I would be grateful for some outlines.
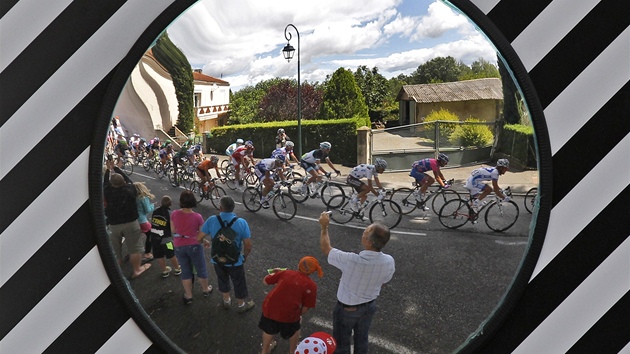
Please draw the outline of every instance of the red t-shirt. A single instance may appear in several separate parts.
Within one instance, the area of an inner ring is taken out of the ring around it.
[[[289,323],[298,322],[300,319],[302,307],[314,308],[316,304],[317,290],[317,285],[310,277],[298,271],[290,270],[284,270],[268,276],[265,278],[266,284],[277,284],[265,298],[262,307],[263,315],[268,318],[283,323]]]

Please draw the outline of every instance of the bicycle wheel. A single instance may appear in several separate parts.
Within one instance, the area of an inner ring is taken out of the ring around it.
[[[432,201],[431,205],[432,209],[437,216],[440,210],[444,204],[451,200],[457,199],[461,199],[460,194],[456,191],[449,189],[443,189],[432,196]]]
[[[194,181],[189,185],[189,190],[193,192],[198,203],[202,202],[205,197],[200,183],[199,181]]]
[[[531,188],[526,194],[524,198],[524,205],[527,212],[532,213],[536,201],[537,193],[537,188]]]
[[[341,206],[337,208],[331,209],[326,209],[331,211],[330,218],[337,223],[342,224],[348,223],[349,221],[353,219],[355,213],[350,208],[349,202],[345,197],[338,195],[331,198],[330,204],[334,205],[339,203]],[[346,202],[340,202],[335,199],[342,199]]]
[[[516,222],[519,214],[519,210],[518,206],[515,202],[510,200],[511,201],[494,203],[488,207],[485,216],[485,221],[488,227],[492,230],[498,232],[504,231],[513,226]]]
[[[226,159],[221,162],[220,168],[223,173],[227,174],[228,170],[228,168],[231,164],[232,163],[228,160],[230,159]]]
[[[131,160],[127,159],[123,160],[123,170],[126,175],[129,176],[132,174],[133,174],[133,163]]]
[[[252,166],[250,166],[247,171],[244,178],[245,182],[248,186],[255,186],[258,182],[258,178],[255,173],[254,171],[254,167]]]
[[[167,172],[167,177],[172,187],[177,187],[179,183],[178,182],[175,177],[174,169],[172,169]],[[180,176],[182,172],[180,171],[178,171],[178,177]]]
[[[400,206],[396,202],[389,199],[386,199],[376,203],[370,208],[369,217],[371,223],[378,222],[386,226],[391,229],[397,226],[400,222],[402,218],[402,214]]]
[[[288,220],[292,219],[295,215],[297,210],[297,203],[285,192],[277,194],[273,197],[272,202],[273,211],[278,218],[282,220]]]
[[[238,185],[238,181],[236,179],[235,170],[233,169],[229,169],[225,176],[225,183],[230,190],[236,190]]]
[[[247,187],[243,192],[242,197],[242,201],[247,210],[254,212],[260,210],[261,206],[260,202],[261,196],[260,192],[254,187]]]
[[[399,206],[402,214],[406,215],[411,213],[412,211],[416,209],[417,202],[413,193],[413,189],[409,188],[400,188],[394,190],[392,194],[391,199],[396,202]]]
[[[208,192],[208,196],[212,204],[217,210],[220,209],[220,199],[224,196],[226,196],[226,191],[221,187],[216,185],[215,181],[215,186]]]
[[[329,184],[323,186],[320,191],[320,195],[323,203],[328,207],[333,208],[337,208],[341,206],[346,199],[344,190],[341,186],[337,184],[333,184],[329,183]],[[330,204],[333,197],[340,196],[344,198],[337,198],[334,200],[336,204]]]
[[[447,228],[452,229],[458,228],[462,226],[468,222],[471,210],[466,202],[460,199],[455,200],[451,200],[444,204],[440,210],[438,214],[439,220],[441,224]]]
[[[149,172],[152,168],[153,167],[150,159],[147,158],[143,160],[142,164],[145,171]]]
[[[308,199],[309,195],[308,194],[308,190],[305,184],[303,179],[294,179],[292,183],[288,190],[289,190],[289,194],[292,199],[298,203],[301,203]]]

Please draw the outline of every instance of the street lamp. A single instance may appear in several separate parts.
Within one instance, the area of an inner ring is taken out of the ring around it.
[[[295,50],[293,46],[290,45],[290,41],[292,37],[291,33],[288,31],[289,27],[293,28],[297,34],[298,45],[297,54],[297,87],[298,93],[297,97],[298,123],[298,156],[301,157],[302,155],[302,145],[301,122],[301,91],[300,68],[300,38],[299,33],[297,29],[293,24],[290,24],[285,27],[284,34],[288,42],[286,46],[283,48],[282,52],[285,59],[290,62],[294,55]]]

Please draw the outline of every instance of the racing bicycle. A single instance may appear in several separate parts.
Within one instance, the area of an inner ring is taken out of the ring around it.
[[[448,201],[461,198],[459,193],[449,188],[454,183],[454,179],[451,179],[445,182],[446,188],[442,188],[441,186],[429,186],[426,193],[426,198],[420,201],[420,192],[421,186],[412,181],[414,188],[399,188],[394,190],[391,199],[398,203],[401,209],[402,214],[408,215],[416,209],[424,211],[428,209],[427,205],[430,203],[433,211],[437,215],[442,206]]]
[[[500,232],[507,230],[515,224],[518,218],[519,212],[518,206],[513,200],[503,201],[495,195],[493,200],[488,203],[482,205],[477,212],[473,209],[472,204],[473,199],[472,196],[467,200],[459,199],[452,200],[443,205],[438,214],[440,223],[447,228],[454,229],[461,227],[469,221],[473,224],[477,223],[479,215],[485,210],[485,214],[484,219],[487,226],[493,231]],[[506,196],[511,197],[512,193],[509,186],[503,191]]]
[[[297,204],[288,194],[288,193],[282,190],[282,186],[288,186],[289,182],[280,182],[274,184],[273,188],[267,196],[267,200],[271,204],[274,214],[280,219],[285,221],[290,220],[296,215],[297,209]],[[262,197],[262,192],[263,184],[259,183],[255,186],[249,186],[243,191],[242,198],[243,204],[248,211],[256,212],[261,209],[262,205],[260,201]]]
[[[211,179],[212,184],[207,181],[202,185],[200,181],[195,180],[191,182],[189,189],[195,194],[196,198],[199,203],[205,199],[209,199],[214,207],[219,210],[220,204],[220,199],[224,196],[226,196],[226,192],[221,186],[217,185],[220,179],[215,177]]]
[[[309,198],[320,198],[325,206],[332,208],[340,207],[347,197],[343,187],[347,184],[338,182],[332,180],[332,175],[330,172],[325,174],[322,182],[320,182],[314,190],[307,182],[311,175],[308,173],[300,179],[294,179],[289,189],[290,196],[298,203],[302,203]],[[336,196],[341,196],[341,198],[332,199]],[[335,173],[335,177],[339,175]]]
[[[359,206],[355,211],[352,207],[351,200],[357,196],[356,191],[352,193],[351,198],[346,198],[345,195],[336,195],[331,198],[327,210],[330,211],[330,218],[334,221],[340,224],[344,224],[349,222],[353,219],[357,219],[363,221],[378,222],[392,229],[398,225],[402,218],[402,213],[399,204],[390,199],[385,199],[392,191],[379,190],[379,194],[376,198],[370,193],[367,204],[363,207]],[[364,216],[367,210],[368,217]],[[333,205],[338,205],[338,207],[333,207]]]

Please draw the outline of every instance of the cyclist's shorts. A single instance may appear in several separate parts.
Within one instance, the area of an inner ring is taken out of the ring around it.
[[[355,191],[360,192],[363,187],[365,184],[363,181],[349,174],[346,180],[347,184],[351,186]]]
[[[300,161],[300,166],[307,172],[316,168],[316,164],[314,163],[310,163],[303,160]]]
[[[414,168],[413,168],[410,173],[410,177],[411,176],[416,179],[416,183],[420,183],[423,179],[427,177],[427,175],[425,172],[421,172]]]
[[[254,168],[255,173],[258,178],[260,182],[263,182],[266,178],[273,179],[273,176],[267,177],[264,169],[258,166],[256,166],[255,170]]]

